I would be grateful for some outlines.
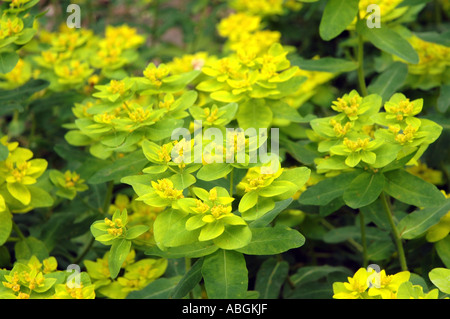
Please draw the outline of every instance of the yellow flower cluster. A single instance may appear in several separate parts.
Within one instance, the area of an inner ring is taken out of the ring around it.
[[[280,33],[276,31],[264,30],[261,21],[261,17],[250,15],[250,14],[238,12],[239,13],[234,13],[221,20],[217,27],[220,36],[227,38],[226,48],[234,52],[241,52],[241,54],[250,54],[254,57],[265,52],[275,43],[279,43],[281,37]]]
[[[3,287],[7,288],[12,292],[6,291],[0,292],[0,297],[23,299],[43,298],[58,299],[95,299],[94,285],[91,284],[90,279],[86,277],[86,273],[80,274],[80,281],[79,286],[69,287],[69,282],[62,284],[67,276],[65,272],[57,270],[58,265],[57,261],[54,257],[50,257],[41,261],[36,256],[32,256],[27,262],[16,262],[12,270],[3,276],[4,280],[2,282]]]
[[[241,12],[245,12],[250,14],[264,17],[267,16],[277,15],[281,15],[287,12],[287,10],[298,11],[302,8],[302,4],[300,2],[293,0],[229,0],[229,6],[237,11]]]
[[[98,69],[101,76],[109,78],[111,73],[117,71],[137,58],[136,48],[143,44],[145,40],[143,36],[137,34],[137,30],[126,25],[118,26],[106,26],[104,37],[99,37],[93,34],[92,30],[69,28],[63,24],[57,32],[51,32],[41,31],[39,38],[40,44],[51,46],[42,51],[34,59],[37,64],[42,70],[40,77],[51,82],[51,89],[56,90],[60,90],[64,88],[68,85],[78,88],[84,88],[89,92],[88,88],[98,83],[101,78],[98,74],[94,74]],[[57,81],[54,81],[56,76]]]
[[[442,217],[438,223],[429,228],[426,234],[426,238],[428,242],[437,242],[447,237],[450,232],[450,210],[447,214]],[[445,198],[450,198],[450,194],[446,194],[444,191],[440,191],[447,197]]]
[[[419,64],[409,64],[409,73],[416,75],[426,74],[433,75],[439,75],[444,74],[450,65],[450,47],[449,47],[435,43],[425,41],[416,36],[412,36],[409,40],[410,43],[418,54],[419,56]]]
[[[410,278],[410,272],[406,271],[403,271],[393,275],[387,275],[384,269],[378,272],[372,268],[368,270],[364,268],[360,268],[354,275],[353,277],[348,277],[348,282],[337,282],[333,283],[333,298],[338,299],[394,299],[415,298],[416,296],[410,294],[410,289],[403,289],[403,287],[412,286],[414,292],[417,292],[418,298],[433,299],[437,299],[439,291],[434,289],[427,293],[424,293],[422,287],[418,285],[413,285],[409,282]]]
[[[444,182],[443,176],[443,172],[442,171],[433,169],[427,166],[427,164],[422,162],[418,162],[417,165],[412,166],[407,168],[408,172],[417,176],[425,180],[426,181],[435,185],[442,185]]]
[[[6,74],[0,76],[0,77],[6,81],[0,82],[0,88],[5,89],[14,89],[18,87],[23,85],[30,80],[30,78],[34,75],[31,64],[23,59],[19,59],[18,63],[16,65],[12,71]]]
[[[86,260],[85,263],[87,271],[95,286],[95,289],[98,294],[112,299],[124,299],[130,292],[142,289],[159,277],[163,275],[169,262],[165,259],[143,259],[136,261],[136,253],[133,248],[127,256],[125,261],[122,266],[124,273],[114,280],[111,280],[108,264],[109,252],[106,253],[102,258],[98,258],[96,261]]]

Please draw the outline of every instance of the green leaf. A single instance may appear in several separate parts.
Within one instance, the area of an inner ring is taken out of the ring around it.
[[[10,72],[14,69],[18,62],[20,57],[19,56],[16,52],[12,51],[6,51],[4,52],[0,52],[0,74],[6,74]]]
[[[148,161],[144,155],[141,150],[129,154],[124,157],[117,160],[111,164],[96,172],[88,181],[88,183],[93,184],[99,184],[110,181],[117,180],[121,179],[123,177],[133,175],[141,172],[141,171],[148,163]]]
[[[48,87],[49,82],[42,80],[31,80],[23,85],[15,89],[11,90],[0,90],[0,102],[4,103],[5,102],[16,102],[20,103],[25,101],[35,93],[44,89]]]
[[[149,230],[149,226],[143,225],[137,225],[128,229],[126,235],[126,239],[131,240],[136,238],[140,236]]]
[[[12,229],[12,215],[7,211],[2,211],[4,212],[0,212],[0,246],[2,246],[6,241],[9,237]]]
[[[369,94],[378,94],[382,97],[383,101],[387,101],[403,84],[408,74],[408,68],[406,64],[398,61],[393,63],[370,84],[367,89],[368,89]]]
[[[450,236],[446,236],[445,238],[441,240],[436,243],[435,244],[436,251],[443,263],[447,268],[450,268]]]
[[[437,102],[437,108],[439,112],[444,113],[447,111],[450,105],[450,84],[445,84],[440,87],[440,93]]]
[[[223,250],[218,250],[213,254],[206,256],[203,263],[202,270],[206,291],[209,299],[240,299],[245,297],[248,289],[248,272],[245,259],[243,255],[235,251]]]
[[[343,267],[338,267],[326,265],[321,266],[305,266],[298,269],[296,273],[291,276],[291,281],[295,286],[299,286],[309,282],[313,282],[325,277],[332,273],[337,272],[342,272],[350,275],[349,270]]]
[[[4,161],[8,158],[9,152],[8,148],[4,145],[0,143],[0,161]]]
[[[359,0],[329,0],[326,5],[320,23],[319,28],[319,32],[320,36],[323,40],[328,41],[338,36],[352,23],[356,16],[358,12],[358,8]]]
[[[441,203],[445,202],[445,196],[439,191],[437,187],[432,184],[427,182],[420,178],[407,172],[402,169],[400,169],[384,173],[386,178],[385,189],[386,193],[400,201],[405,203],[419,207],[424,207],[440,205]]]
[[[343,195],[343,199],[348,206],[354,209],[360,208],[368,205],[375,201],[379,197],[384,187],[385,179],[382,173],[374,174],[367,172],[363,172],[354,179],[348,186]]]
[[[213,253],[218,250],[217,246],[210,242],[196,242],[188,245],[184,245],[176,247],[170,247],[165,250],[164,251],[155,246],[145,251],[146,255],[162,257],[162,258],[173,259],[185,257],[192,258],[199,258]]]
[[[283,211],[292,203],[293,200],[294,199],[291,198],[281,201],[275,203],[275,207],[270,211],[266,213],[262,216],[255,220],[250,223],[249,226],[254,228],[263,227],[268,225]]]
[[[296,57],[292,59],[292,65],[297,66],[303,70],[312,71],[316,71],[334,73],[340,73],[353,71],[357,69],[358,67],[357,63],[349,60],[341,59],[330,57],[325,57],[318,59],[314,59],[308,60],[300,57]]]
[[[259,292],[259,299],[279,299],[280,290],[282,286],[288,275],[289,269],[289,263],[285,261],[279,261],[274,258],[270,258],[263,262],[258,271],[256,275],[255,290]]]
[[[209,163],[211,164],[204,165],[201,167],[197,173],[197,178],[206,181],[213,181],[224,177],[230,173],[233,169],[233,168],[234,167],[229,164],[225,163]]]
[[[108,260],[109,269],[111,278],[114,279],[117,277],[124,262],[131,249],[131,241],[124,239],[116,239],[112,244]]]
[[[252,232],[248,226],[227,226],[221,235],[213,240],[214,244],[220,248],[226,250],[233,250],[238,249],[245,246],[251,241],[252,237]]]
[[[239,126],[240,127],[245,130],[249,128],[258,128],[256,129],[264,128],[268,128],[272,121],[273,114],[269,106],[266,105],[263,99],[253,99],[243,103],[239,105],[239,109],[236,116]]]
[[[305,242],[304,236],[296,230],[282,226],[277,226],[273,227],[257,228],[252,228],[252,241],[246,246],[237,250],[242,253],[249,255],[273,255],[282,253],[295,248],[301,247]]]
[[[450,269],[442,268],[435,268],[429,272],[429,277],[432,283],[441,291],[447,294],[450,294]]]
[[[32,256],[36,256],[40,260],[48,258],[49,254],[48,250],[43,242],[38,239],[34,237],[27,237],[27,238],[16,243],[14,249],[15,253],[15,257],[17,261],[28,261]]]
[[[435,206],[417,210],[411,213],[406,216],[398,223],[397,227],[400,233],[401,237],[407,239],[411,239],[419,237],[425,233],[430,227],[438,223],[442,217],[446,215],[450,210],[450,199],[447,199],[443,204]]]
[[[258,196],[257,192],[253,191],[249,191],[251,192],[246,193],[241,199],[239,203],[239,211],[242,213],[246,211],[255,206],[258,200]]]
[[[383,25],[379,28],[369,28],[366,24],[366,20],[361,20],[357,25],[357,31],[368,40],[376,47],[381,50],[387,53],[393,54],[409,63],[416,64],[419,62],[419,56],[409,42],[401,36],[396,32],[385,25]]]
[[[153,225],[154,231],[154,236],[156,243],[160,249],[164,250],[167,247],[175,247],[190,244],[198,240],[199,231],[188,231],[185,226],[190,216],[177,210],[170,209],[163,212],[158,215]]]
[[[303,192],[299,198],[299,203],[306,205],[327,205],[333,200],[343,195],[350,182],[357,176],[360,174],[360,170],[355,172],[345,173],[339,175],[335,177],[325,179],[316,184],[312,186],[307,188],[305,192]]]
[[[177,275],[176,277],[166,278],[159,278],[152,282],[144,288],[140,290],[136,291],[132,291],[125,299],[168,299],[170,295],[173,290],[177,285],[181,277]]]
[[[198,259],[194,264],[189,270],[181,279],[177,285],[170,294],[170,298],[175,299],[179,299],[184,297],[197,286],[200,282],[202,278],[202,273],[203,259]]]

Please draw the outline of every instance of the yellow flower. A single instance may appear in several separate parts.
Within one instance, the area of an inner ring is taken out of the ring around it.
[[[161,64],[156,67],[154,63],[150,63],[147,67],[143,72],[143,74],[149,81],[150,79],[150,83],[158,88],[162,85],[162,80],[168,76],[170,72],[170,68],[165,64]]]
[[[247,34],[257,30],[260,28],[261,19],[259,17],[253,16],[243,13],[234,13],[225,18],[220,21],[217,27],[220,36],[228,38],[232,41],[237,41],[243,34]]]
[[[408,172],[421,178],[428,182],[433,184],[436,185],[441,185],[444,183],[443,176],[443,172],[438,170],[433,169],[428,167],[426,163],[420,162],[418,162],[417,165],[412,166],[408,168],[407,169]]]
[[[32,76],[32,71],[31,64],[20,58],[18,62],[12,71],[2,76],[7,82],[0,82],[0,87],[7,89],[13,89],[18,87],[24,84],[29,81]]]
[[[338,299],[364,299],[366,295],[365,293],[369,286],[368,277],[369,279],[369,274],[365,268],[360,268],[354,275],[353,277],[348,277],[348,282],[343,283],[339,282],[335,282],[333,285],[333,289],[334,293],[333,298]]]
[[[283,14],[283,4],[284,0],[230,0],[230,7],[238,11],[260,16],[279,15]]]
[[[426,234],[426,240],[429,242],[436,242],[441,240],[447,237],[450,232],[450,210],[447,214],[442,217],[438,223],[429,228]],[[444,195],[446,198],[450,198],[450,194],[446,194],[445,191],[441,190],[441,191]]]
[[[174,187],[173,183],[170,179],[164,178],[166,179],[159,180],[156,182],[152,181],[152,186],[160,197],[164,199],[176,200],[179,199],[184,198],[183,193],[182,195],[182,190],[178,190],[174,189]]]
[[[382,299],[396,299],[396,294],[400,285],[405,282],[409,281],[410,275],[409,271],[403,271],[393,275],[386,275],[385,270],[381,270],[380,273],[375,273],[372,279],[371,286],[368,291],[369,296],[381,296]]]

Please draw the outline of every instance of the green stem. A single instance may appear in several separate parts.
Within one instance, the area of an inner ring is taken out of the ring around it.
[[[107,187],[107,192],[105,198],[103,207],[98,210],[102,213],[105,214],[109,211],[109,208],[113,194],[114,186],[114,181],[109,181]],[[90,240],[81,253],[74,261],[73,263],[76,264],[80,263],[84,258],[90,250],[95,242],[95,238],[94,238],[91,233],[91,237]]]
[[[359,85],[360,87],[361,93],[364,97],[368,95],[367,87],[365,82],[364,67],[364,42],[363,38],[361,34],[358,34],[358,46],[357,57],[358,67],[357,72]],[[360,17],[358,13],[357,17],[358,21],[359,22],[361,18]]]
[[[230,175],[230,195],[232,198],[233,192],[233,184],[234,186],[233,182],[234,184],[233,178],[234,180],[234,167],[231,171],[229,177]]]
[[[109,207],[111,203],[111,201],[113,194],[114,185],[114,181],[109,181],[107,187],[107,193],[105,197],[104,204],[102,209],[102,213],[106,213],[109,211]]]
[[[397,247],[398,256],[399,258],[400,264],[402,271],[408,271],[405,254],[402,242],[397,228],[394,221],[392,212],[389,204],[388,199],[384,192],[382,192],[380,196],[381,201],[390,225],[391,226],[392,234],[394,238],[395,243]]]
[[[367,87],[365,82],[364,67],[364,43],[362,35],[358,35],[358,71],[357,69],[358,76],[358,80],[362,96],[367,96],[368,94]]]
[[[12,224],[13,230],[15,231],[21,240],[25,240],[26,238],[18,226],[13,219]]]
[[[360,210],[359,215],[360,221],[361,237],[363,252],[363,264],[364,268],[367,268],[368,264],[367,242],[366,237],[366,229],[364,220],[364,216],[362,212]]]
[[[159,11],[160,7],[159,9],[160,3],[159,5],[159,0],[155,0],[154,3],[153,10],[154,18],[151,30],[152,40],[152,44],[154,45],[156,44],[158,40],[157,31],[158,25]]]

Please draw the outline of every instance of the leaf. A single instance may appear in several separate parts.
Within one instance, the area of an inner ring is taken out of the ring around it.
[[[247,245],[251,241],[252,237],[252,232],[248,226],[227,226],[221,235],[213,240],[214,244],[220,248],[228,250],[233,250],[238,249]]]
[[[435,244],[436,251],[443,263],[447,268],[450,268],[450,236],[446,236],[445,238],[441,240],[436,243]]]
[[[376,47],[381,50],[387,53],[393,54],[409,63],[416,64],[419,62],[419,56],[409,42],[401,36],[396,32],[385,25],[383,25],[379,28],[369,28],[366,24],[365,20],[361,20],[357,25],[357,31],[368,40]]]
[[[229,164],[225,163],[209,163],[211,164],[204,165],[201,167],[197,173],[197,178],[206,181],[213,181],[224,177],[230,173],[233,169],[233,168],[234,167]]]
[[[437,102],[437,108],[439,112],[444,113],[447,111],[450,105],[450,84],[445,84],[440,87],[440,93]]]
[[[177,285],[181,277],[177,276],[170,278],[159,278],[152,282],[144,288],[140,290],[136,291],[132,291],[125,299],[168,299],[170,295],[173,290]]]
[[[149,226],[145,225],[137,225],[128,229],[126,235],[126,239],[131,240],[136,238],[140,236],[149,230]]]
[[[287,277],[289,270],[289,266],[288,262],[284,261],[279,261],[274,258],[270,258],[263,262],[258,271],[256,275],[255,290],[259,292],[259,299],[278,299],[280,292],[282,286]]]
[[[343,199],[348,206],[354,209],[360,208],[368,205],[375,201],[379,197],[384,187],[385,179],[382,173],[374,174],[367,172],[363,172],[354,179],[348,186],[343,195]]]
[[[170,294],[170,298],[177,299],[183,298],[199,284],[202,278],[202,273],[203,259],[198,259],[194,264],[189,270],[181,279],[178,283],[176,287],[172,290]]]
[[[442,268],[435,268],[429,272],[429,277],[432,283],[441,291],[447,294],[450,294],[450,269]]]
[[[48,87],[49,82],[42,80],[31,80],[23,85],[15,89],[11,90],[0,90],[0,102],[4,103],[5,102],[16,102],[20,103],[25,101],[35,93],[40,91]]]
[[[12,215],[7,211],[2,211],[4,212],[0,212],[0,246],[2,246],[6,241],[9,237],[12,229]]]
[[[48,250],[43,242],[34,237],[27,237],[27,238],[16,243],[14,249],[15,253],[15,257],[17,261],[28,261],[32,256],[36,256],[40,260],[48,258],[49,254]]]
[[[218,250],[213,254],[206,256],[203,263],[202,270],[206,291],[209,299],[240,299],[245,297],[248,289],[248,272],[245,259],[243,255],[235,251],[223,250]]]
[[[275,207],[270,211],[264,214],[264,215],[250,223],[249,226],[255,228],[267,226],[269,224],[282,212],[292,203],[293,200],[294,199],[291,198],[281,201],[275,203]]]
[[[239,105],[239,109],[236,117],[239,125],[242,129],[246,130],[249,128],[261,129],[262,128],[268,128],[272,121],[273,114],[269,106],[266,105],[262,99],[253,99],[243,103]]]
[[[108,260],[109,269],[111,278],[114,279],[117,277],[124,262],[131,249],[131,241],[124,239],[117,239],[113,241],[110,252]]]
[[[0,143],[0,161],[4,161],[8,158],[9,152],[8,148],[4,145]]]
[[[400,201],[414,206],[421,207],[435,206],[445,202],[445,196],[439,191],[437,187],[432,184],[427,182],[420,178],[407,172],[402,169],[400,169],[384,173],[386,178],[385,189],[386,193]]]
[[[218,250],[217,246],[210,242],[196,242],[188,245],[184,245],[176,247],[170,247],[163,251],[156,246],[149,249],[145,251],[146,255],[162,257],[163,258],[172,259],[184,257],[193,258],[197,258],[205,256],[213,253]]]
[[[358,67],[357,63],[349,60],[341,59],[330,57],[325,57],[318,59],[314,59],[308,60],[301,57],[296,57],[292,59],[292,65],[298,66],[300,69],[310,71],[316,71],[334,73],[340,73],[353,71],[357,69]]]
[[[302,267],[294,274],[290,277],[292,282],[295,286],[299,286],[309,282],[313,282],[318,280],[332,273],[337,272],[342,272],[348,274],[350,273],[346,268],[342,267],[338,267],[326,265],[321,266],[308,266]]]
[[[383,101],[387,101],[403,84],[408,74],[408,68],[406,64],[398,61],[393,63],[382,73],[368,86],[368,90],[369,94],[377,94],[382,97]]]
[[[96,172],[88,181],[88,183],[93,184],[99,184],[119,179],[123,177],[133,175],[141,172],[141,171],[145,166],[149,162],[141,151],[137,151],[127,155],[124,157],[119,159]]]
[[[358,12],[358,8],[359,0],[329,0],[326,5],[320,22],[319,28],[319,32],[320,36],[323,40],[328,41],[338,36],[352,23],[356,16]]]
[[[190,216],[183,213],[177,210],[171,210],[166,210],[158,215],[153,226],[154,234],[154,238],[159,248],[163,250],[166,247],[175,247],[190,244],[198,240],[199,231],[187,231],[185,225]]]
[[[425,233],[430,227],[438,223],[442,217],[446,215],[450,210],[450,199],[447,199],[443,204],[435,206],[417,210],[411,213],[406,216],[398,223],[397,227],[400,233],[400,236],[405,239],[411,239],[419,237]]]
[[[249,255],[270,255],[279,254],[295,248],[301,247],[305,242],[304,236],[296,230],[282,226],[277,226],[273,227],[257,228],[252,228],[252,241],[246,246],[237,250],[242,253]]]
[[[18,62],[20,57],[19,56],[16,52],[12,51],[6,51],[4,52],[0,52],[0,74],[6,74],[10,72],[14,69]]]
[[[325,179],[316,184],[312,186],[307,188],[305,192],[303,192],[299,198],[298,202],[305,205],[327,205],[333,200],[343,195],[350,182],[358,175],[360,174],[360,170],[355,172],[341,174],[335,177]]]

